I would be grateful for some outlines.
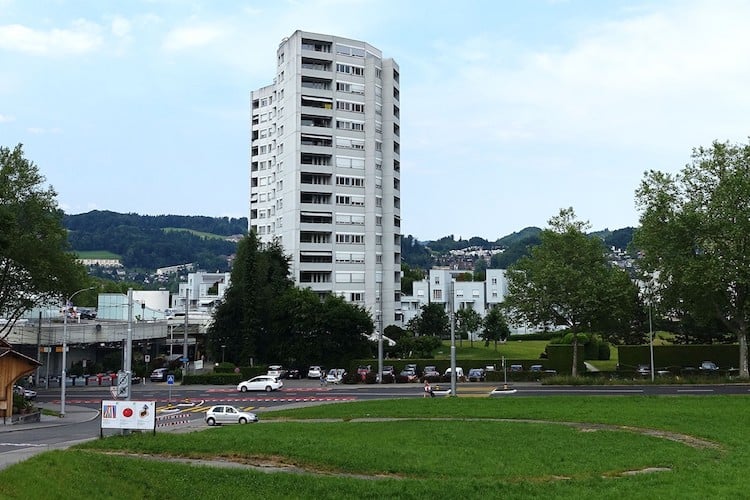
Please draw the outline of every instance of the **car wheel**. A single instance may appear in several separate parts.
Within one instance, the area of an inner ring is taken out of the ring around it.
[[[247,419],[244,417],[240,417],[239,420],[239,424],[245,424],[247,423]]]
[[[266,392],[270,392],[272,391],[272,387],[270,386],[266,386],[265,389]]]
[[[246,386],[242,386],[240,389],[240,391],[244,393],[248,390]]]
[[[214,418],[211,417],[206,420],[206,421],[209,426],[214,426],[215,424],[216,423]]]

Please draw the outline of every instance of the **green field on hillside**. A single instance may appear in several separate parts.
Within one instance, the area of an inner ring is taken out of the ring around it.
[[[219,239],[224,240],[228,237],[221,235],[217,235],[217,234],[198,231],[190,229],[169,227],[161,228],[165,232],[187,232],[192,234],[203,238],[214,239]]]

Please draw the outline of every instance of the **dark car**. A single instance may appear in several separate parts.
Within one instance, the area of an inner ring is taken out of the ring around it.
[[[94,310],[79,310],[79,316],[81,319],[85,319],[90,320],[96,319],[98,313]]]
[[[717,364],[711,361],[703,361],[699,367],[699,371],[702,373],[715,373],[719,371],[719,368]]]
[[[484,369],[478,368],[471,368],[468,373],[468,381],[473,382],[480,382],[485,381],[485,373]]]
[[[644,364],[639,364],[636,369],[636,373],[642,376],[646,376],[650,375],[651,372],[650,365]]]
[[[418,381],[418,377],[414,369],[410,368],[406,368],[400,372],[400,377],[406,381],[407,382],[413,382]]]

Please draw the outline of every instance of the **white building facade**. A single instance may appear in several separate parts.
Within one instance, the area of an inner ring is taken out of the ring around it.
[[[504,301],[507,294],[507,286],[506,269],[487,269],[485,281],[455,281],[458,276],[466,274],[466,270],[455,270],[447,268],[433,268],[426,279],[413,282],[413,295],[402,297],[402,307],[405,324],[413,318],[421,315],[421,306],[433,303],[441,303],[449,315],[453,311],[469,308],[474,310],[484,317],[491,307]],[[515,327],[516,332],[521,331]]]
[[[380,327],[402,323],[400,300],[400,129],[399,68],[392,59],[383,58],[380,51],[365,42],[327,35],[298,31],[282,41],[277,50],[277,71],[273,84],[252,92],[249,229],[255,232],[262,243],[278,241],[291,259],[292,277],[298,286],[310,288],[321,295],[332,293],[368,309]]]

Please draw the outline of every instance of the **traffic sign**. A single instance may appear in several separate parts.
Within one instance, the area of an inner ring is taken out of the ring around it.
[[[119,371],[117,375],[117,393],[119,397],[129,398],[130,380],[130,373],[123,371]]]
[[[174,383],[174,375],[170,374],[171,375],[167,375],[167,384],[169,385],[173,385]]]

